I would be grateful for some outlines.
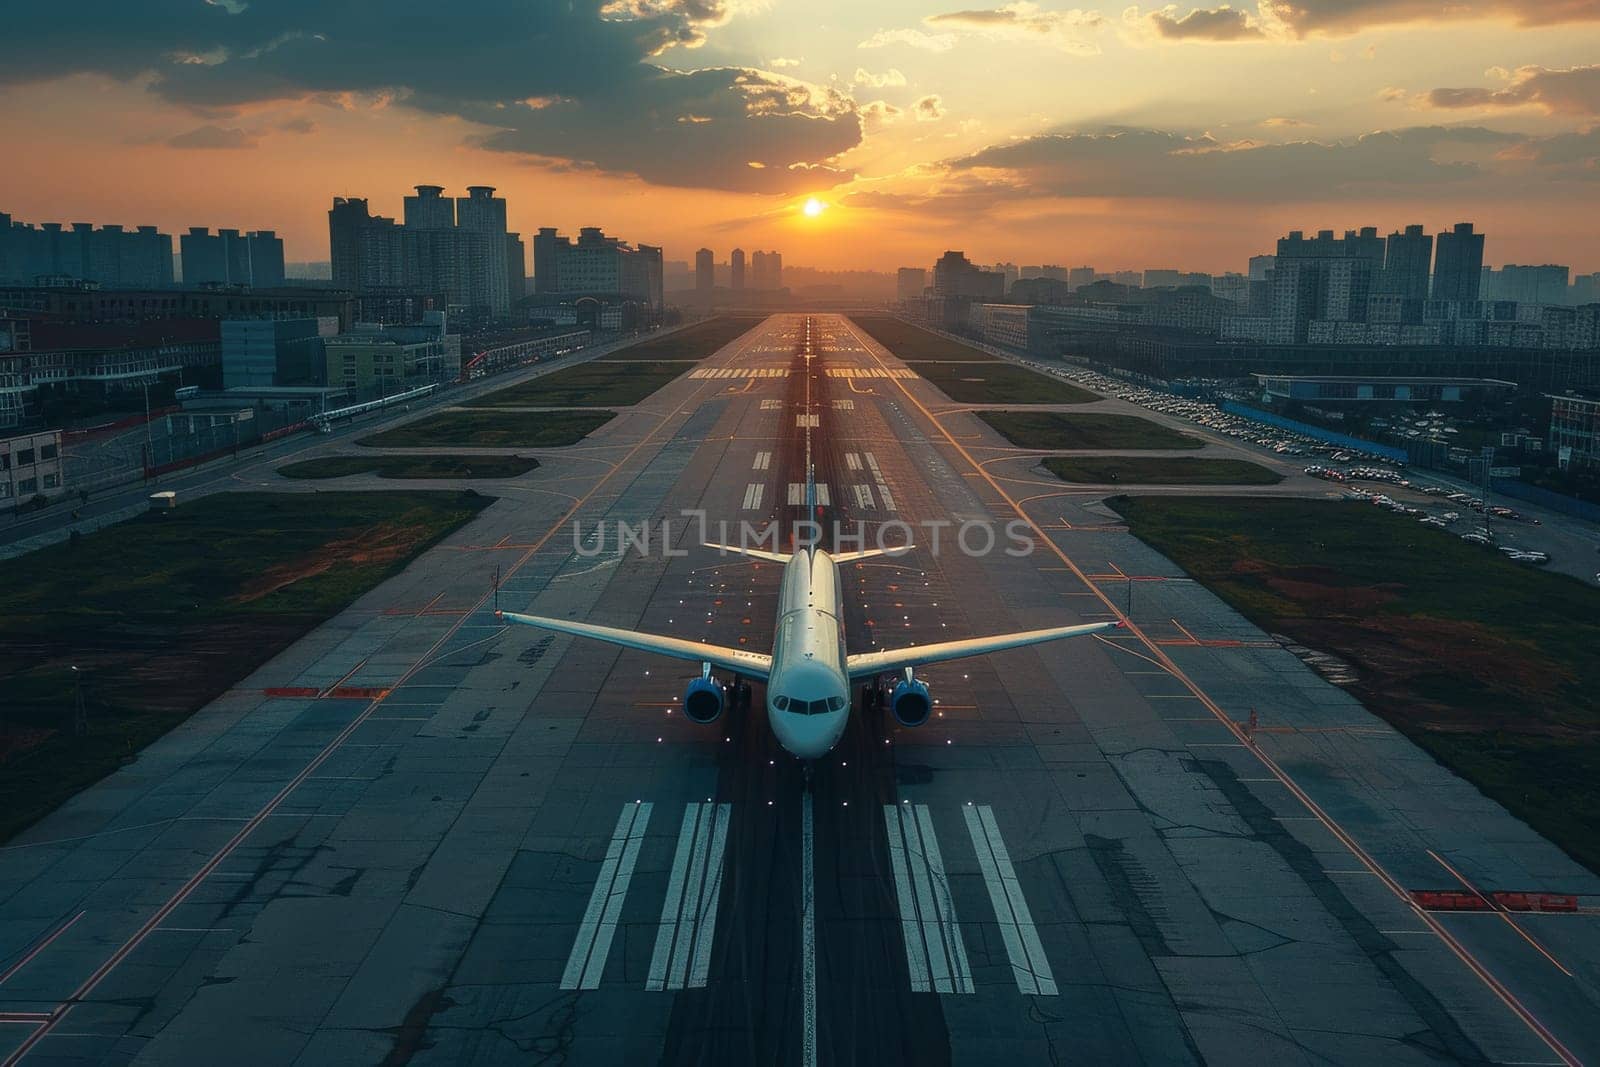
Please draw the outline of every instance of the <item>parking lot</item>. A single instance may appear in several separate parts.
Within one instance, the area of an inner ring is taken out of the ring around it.
[[[1224,411],[1214,403],[1148,388],[1081,367],[1052,365],[1027,361],[1030,366],[1101,394],[1137,406],[1158,419],[1283,460],[1305,458],[1303,473],[1341,488],[1341,496],[1352,503],[1380,507],[1411,517],[1446,536],[1455,536],[1532,567],[1543,567],[1591,582],[1600,582],[1600,529],[1581,520],[1518,502],[1485,498],[1483,489],[1439,472],[1415,470],[1379,454],[1341,446]]]

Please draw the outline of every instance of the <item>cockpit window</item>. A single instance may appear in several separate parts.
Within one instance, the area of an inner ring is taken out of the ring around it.
[[[786,711],[796,714],[813,715],[842,710],[846,705],[844,698],[836,696],[811,701],[793,700],[786,696],[780,695],[773,698],[773,706],[780,711]]]

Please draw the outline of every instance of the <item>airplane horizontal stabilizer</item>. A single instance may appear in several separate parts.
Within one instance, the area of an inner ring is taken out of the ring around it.
[[[731,553],[757,559],[781,563],[787,563],[792,557],[791,553],[774,552],[723,544],[708,542],[703,542],[704,547],[716,549],[724,553]]]

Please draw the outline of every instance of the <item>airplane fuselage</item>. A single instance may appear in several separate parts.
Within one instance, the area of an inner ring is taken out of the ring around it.
[[[767,687],[767,707],[772,731],[786,750],[803,759],[820,758],[836,745],[846,726],[850,709],[850,691],[839,573],[834,559],[822,549],[801,549],[784,566],[774,637],[772,662]]]

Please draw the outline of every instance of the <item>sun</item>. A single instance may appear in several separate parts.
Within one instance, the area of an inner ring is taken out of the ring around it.
[[[809,217],[814,218],[820,216],[826,209],[827,205],[818,199],[813,197],[806,200],[802,208],[803,214]]]

